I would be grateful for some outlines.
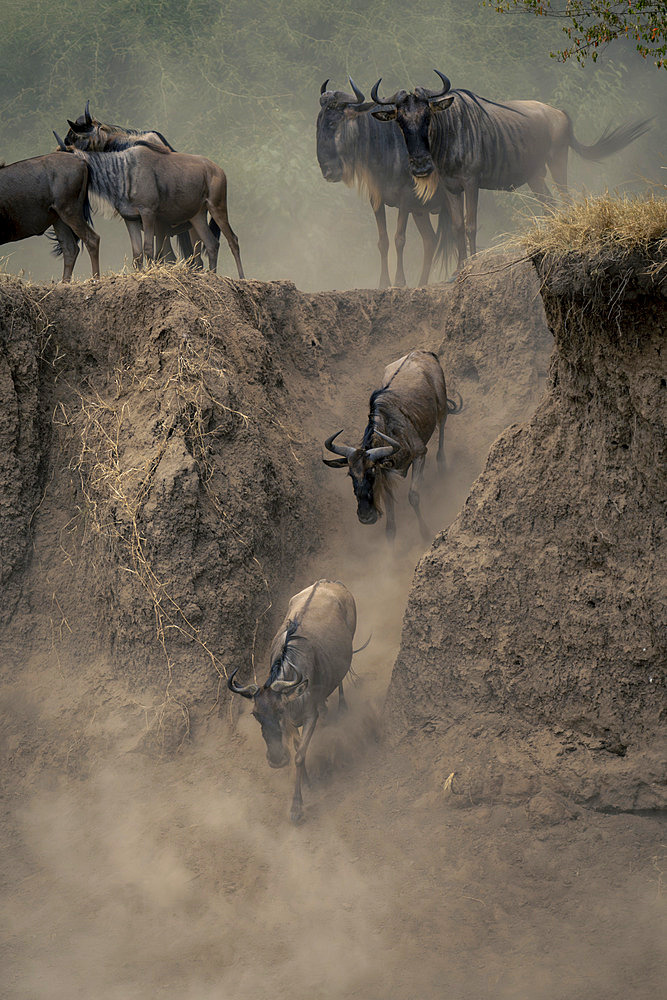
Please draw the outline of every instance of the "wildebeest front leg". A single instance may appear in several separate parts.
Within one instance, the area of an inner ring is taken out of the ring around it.
[[[440,472],[444,472],[446,463],[445,459],[444,442],[444,435],[446,419],[446,414],[439,423],[439,437],[438,450],[436,458],[438,466]]]
[[[395,282],[395,286],[406,286],[406,280],[403,260],[406,238],[406,230],[410,212],[402,206],[398,209],[398,216],[397,227],[395,237],[395,243],[397,259],[397,266]]]
[[[448,192],[447,197],[451,215],[452,226],[455,236],[457,248],[457,274],[462,268],[467,256],[467,250],[465,226],[463,198],[463,194],[455,194]]]
[[[154,249],[156,226],[156,218],[153,213],[145,212],[142,215],[142,223],[144,232],[143,245],[144,256],[147,261],[152,262],[155,258],[155,247]]]
[[[318,719],[318,715],[316,711],[315,713],[305,724],[302,731],[302,735],[295,755],[296,777],[294,794],[290,814],[290,818],[293,823],[297,823],[302,819],[303,813],[303,807],[301,790],[302,780],[306,775],[305,766],[305,758],[309,744],[315,729]]]
[[[428,283],[437,243],[436,237],[430,219],[429,214],[413,214],[414,221],[422,238],[424,253],[424,257],[422,271],[419,280],[419,285],[422,286]]]
[[[476,243],[479,187],[476,180],[471,180],[465,184],[465,226],[467,239],[471,255],[475,255],[477,251]]]
[[[378,288],[387,288],[390,284],[390,280],[388,266],[388,255],[389,241],[387,229],[385,205],[383,201],[374,211],[378,232],[378,247],[381,259],[381,273]]]
[[[423,519],[420,509],[420,504],[419,487],[422,481],[426,455],[424,454],[414,459],[412,466],[412,472],[411,483],[408,498],[418,518],[421,534],[424,541],[430,541],[432,538],[432,533]]]
[[[395,510],[393,495],[387,493],[385,500],[386,516],[387,520],[386,527],[386,536],[389,543],[393,545],[396,533]]]
[[[339,713],[346,712],[348,707],[344,694],[343,688],[343,684],[342,680],[338,687],[339,697],[338,707]]]
[[[141,223],[136,219],[124,219],[130,239],[134,266],[138,269],[142,267],[142,258],[143,254],[142,247],[142,230]]]

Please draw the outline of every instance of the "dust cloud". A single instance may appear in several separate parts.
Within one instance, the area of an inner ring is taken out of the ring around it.
[[[471,1000],[490,995],[500,1000],[653,997],[660,981],[661,919],[659,821],[648,817],[589,815],[551,827],[531,818],[524,805],[452,806],[405,744],[390,744],[382,730],[381,707],[400,636],[401,618],[414,566],[424,547],[402,482],[398,488],[398,540],[395,552],[382,545],[383,522],[371,529],[357,523],[348,476],[331,470],[332,509],[343,511],[328,547],[294,584],[294,590],[321,574],[342,579],[356,595],[359,615],[356,645],[373,632],[372,644],[354,658],[356,681],[347,685],[349,713],[339,716],[335,697],[312,742],[308,760],[312,787],[304,789],[307,822],[295,828],[287,821],[294,769],[269,770],[258,726],[240,698],[220,717],[200,720],[193,741],[172,758],[157,760],[138,752],[121,754],[114,745],[94,758],[87,773],[68,777],[47,768],[18,805],[8,799],[11,830],[3,867],[3,996],[17,1000],[185,998],[195,1000],[247,1000],[258,997]],[[424,516],[432,526],[443,527],[454,517],[481,462],[461,415],[447,421],[448,472],[441,478],[430,456],[423,492]]]

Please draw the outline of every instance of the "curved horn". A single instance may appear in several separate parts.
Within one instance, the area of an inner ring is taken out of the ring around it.
[[[259,690],[258,685],[254,683],[244,687],[237,685],[234,678],[240,668],[237,667],[232,673],[228,679],[227,684],[229,690],[246,698],[253,698]]]
[[[365,102],[365,96],[355,84],[351,77],[348,77],[349,82],[357,100],[357,104],[361,104]]]
[[[328,77],[321,86],[320,91],[320,95],[322,95],[326,92],[329,81]]]
[[[86,126],[90,127],[93,124],[89,109],[89,99],[86,104],[84,115],[85,121]]]
[[[324,447],[334,454],[347,458],[351,457],[357,449],[349,446],[334,444],[335,439],[343,432],[340,430],[325,441]]]
[[[65,145],[63,141],[59,136],[54,129],[53,133],[56,140],[61,151],[67,151],[67,147]]]
[[[371,91],[371,96],[374,102],[380,105],[394,105],[397,97],[400,91],[395,92],[393,96],[386,101],[379,97],[378,92],[378,88],[382,78],[380,78],[372,88]]]
[[[383,446],[374,448],[367,450],[366,455],[370,461],[378,461],[382,459],[387,458],[397,453],[400,449],[400,444],[394,439],[377,430],[374,433],[379,437],[388,442],[389,447]]]
[[[270,689],[276,693],[285,694],[293,691],[303,683],[308,684],[308,679],[304,679],[296,670],[297,678],[295,681],[290,681],[282,679],[276,679],[273,683],[269,685]]]
[[[432,99],[436,99],[442,97],[450,90],[451,86],[450,80],[443,74],[439,70],[435,69],[434,72],[441,78],[443,85],[442,91],[430,91],[426,90],[424,91],[427,96]]]

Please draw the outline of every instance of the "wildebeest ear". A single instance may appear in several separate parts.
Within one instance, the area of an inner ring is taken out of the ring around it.
[[[74,133],[79,134],[83,134],[89,130],[85,126],[81,125],[68,119],[67,121],[70,128]]]
[[[393,120],[396,118],[397,112],[395,108],[387,110],[380,110],[371,112],[372,116],[378,120],[384,122],[388,122]]]
[[[445,110],[447,108],[454,102],[455,95],[446,95],[445,97],[429,102],[429,106],[432,110],[439,111]]]
[[[339,458],[332,460],[322,458],[323,463],[328,466],[334,468],[340,468],[344,467],[348,465],[348,460],[345,458]]]

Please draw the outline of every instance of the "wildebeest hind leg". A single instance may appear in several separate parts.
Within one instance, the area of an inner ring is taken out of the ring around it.
[[[98,278],[100,273],[99,260],[99,249],[100,239],[98,235],[85,220],[82,214],[71,211],[67,208],[60,206],[56,209],[60,218],[78,238],[82,240],[90,257],[93,277]]]
[[[206,212],[202,211],[190,220],[200,242],[204,245],[209,259],[209,269],[215,273],[217,266],[218,250],[219,244],[213,235],[208,224]]]
[[[409,501],[415,512],[419,522],[420,530],[422,537],[424,541],[430,541],[433,535],[423,519],[420,509],[420,498],[418,489],[422,481],[426,455],[424,454],[414,459],[412,466],[412,475],[410,488],[408,496]]]
[[[229,224],[227,208],[227,198],[226,181],[224,178],[212,184],[212,189],[209,194],[209,201],[208,208],[211,215],[220,228],[227,241],[237,266],[238,275],[241,280],[245,277],[240,255],[239,240]]]
[[[79,253],[78,240],[70,228],[61,219],[56,219],[53,225],[54,231],[63,254],[63,262],[64,266],[62,282],[70,282],[75,263]]]

